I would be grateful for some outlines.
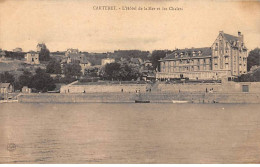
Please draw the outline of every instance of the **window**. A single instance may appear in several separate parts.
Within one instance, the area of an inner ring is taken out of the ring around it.
[[[229,59],[228,57],[225,57],[225,61],[226,63],[230,60]]]
[[[227,62],[225,65],[225,69],[228,69],[229,65]]]

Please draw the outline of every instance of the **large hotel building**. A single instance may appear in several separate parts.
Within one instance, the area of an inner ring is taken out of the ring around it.
[[[243,36],[240,31],[237,36],[227,34],[222,31],[220,31],[218,36],[214,42],[211,47],[198,48],[182,49],[175,50],[173,53],[169,54],[164,58],[159,60],[160,62],[160,68],[156,75],[157,80],[158,79],[188,78],[194,80],[218,80],[224,77],[227,78],[231,78],[236,77],[247,72],[247,49],[245,46]]]

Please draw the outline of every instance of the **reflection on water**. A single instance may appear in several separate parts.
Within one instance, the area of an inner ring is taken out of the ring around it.
[[[21,104],[0,104],[0,163],[260,163],[260,119],[259,104],[254,105],[200,104],[97,104]]]

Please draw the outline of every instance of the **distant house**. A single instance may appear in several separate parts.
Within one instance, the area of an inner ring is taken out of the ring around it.
[[[12,85],[10,84],[12,83],[0,83],[0,92],[1,94],[10,93],[14,92],[14,89]]]
[[[84,60],[85,62],[86,56],[86,55],[78,53],[69,53],[67,56],[67,62],[68,64],[73,63],[79,63],[83,61]]]
[[[71,55],[80,53],[79,52],[79,50],[78,49],[74,49],[70,48],[69,50],[68,48],[65,54],[66,57],[69,57]]]
[[[24,86],[22,89],[22,93],[31,93],[32,91],[32,89],[27,87],[28,86]]]
[[[146,81],[154,81],[156,78],[156,76],[154,72],[153,71],[145,70],[146,71],[142,71],[142,79]]]
[[[26,60],[26,63],[31,64],[40,64],[39,57],[39,53],[32,51],[28,52],[25,56]]]
[[[22,48],[18,48],[18,47],[14,49],[13,48],[13,52],[19,52],[17,53],[22,52]]]
[[[101,65],[105,65],[108,64],[116,62],[115,61],[115,59],[113,58],[106,58],[101,60]]]
[[[37,46],[37,52],[39,52],[43,49],[47,49],[46,45],[44,44],[46,43],[39,43]]]
[[[85,57],[81,59],[80,62],[81,71],[83,75],[85,74],[85,70],[92,66],[91,62],[86,59],[86,57]]]

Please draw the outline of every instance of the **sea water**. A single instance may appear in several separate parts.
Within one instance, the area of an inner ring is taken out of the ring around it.
[[[0,163],[260,163],[260,104],[167,104],[103,103],[70,103],[59,104],[45,103],[11,103],[7,104],[0,104]]]

